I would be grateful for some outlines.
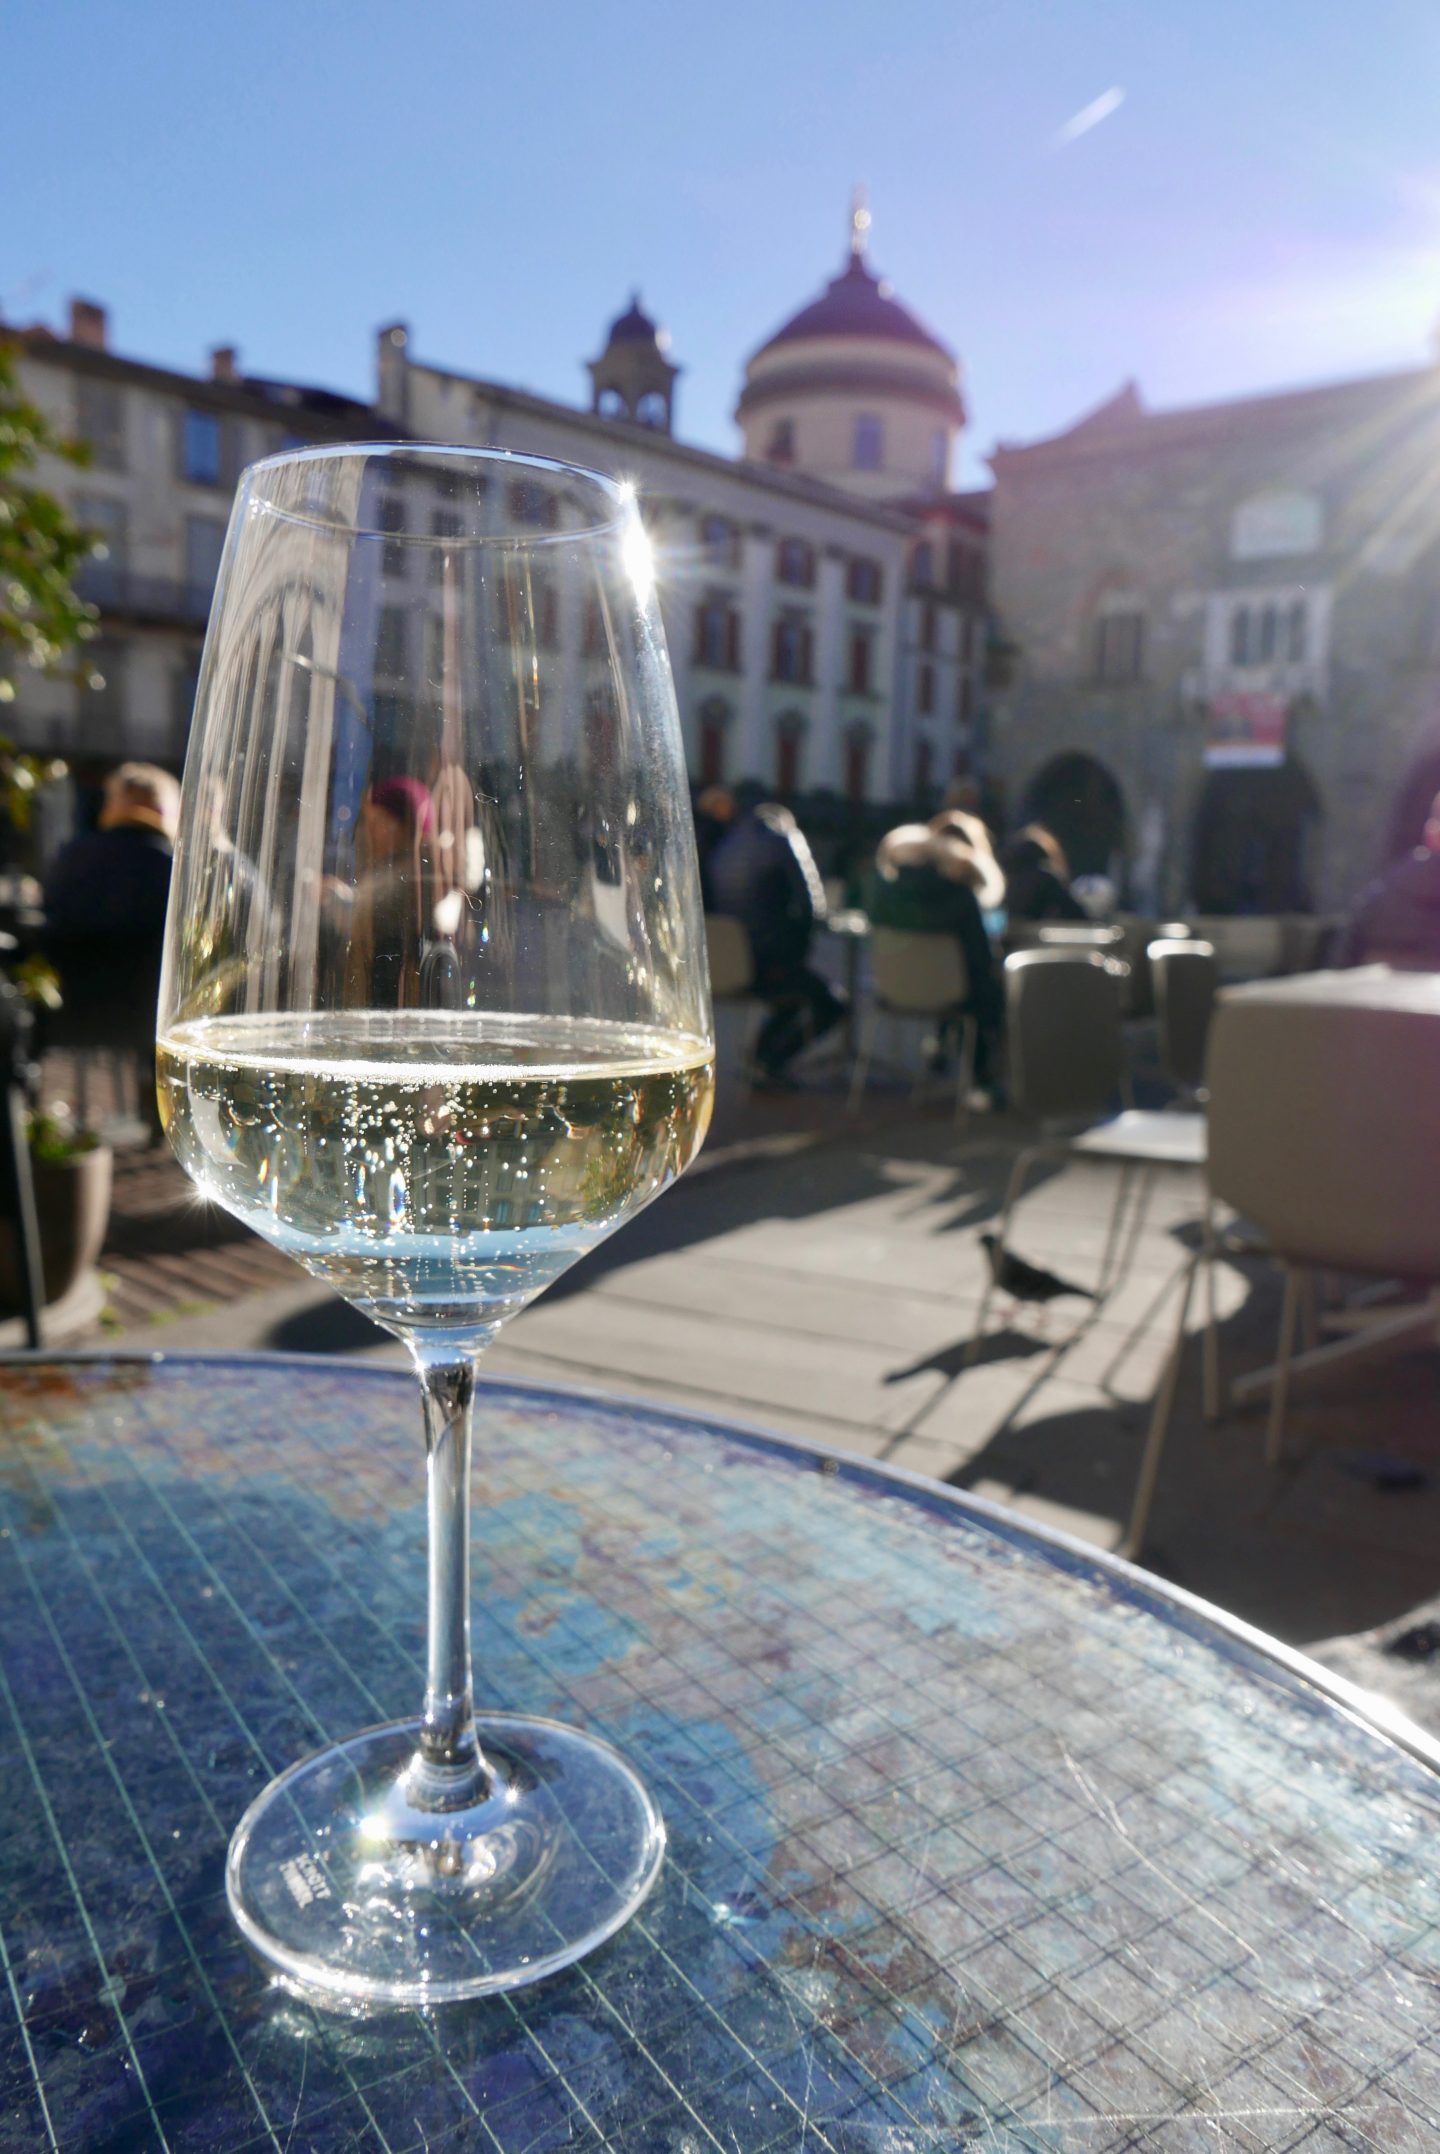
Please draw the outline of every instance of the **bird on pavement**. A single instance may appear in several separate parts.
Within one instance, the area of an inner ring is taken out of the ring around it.
[[[978,1238],[985,1250],[992,1277],[997,1288],[1013,1297],[1015,1301],[1044,1304],[1061,1297],[1074,1296],[1093,1300],[1097,1298],[1093,1292],[1034,1265],[1003,1246],[998,1236],[992,1233],[984,1233]]]

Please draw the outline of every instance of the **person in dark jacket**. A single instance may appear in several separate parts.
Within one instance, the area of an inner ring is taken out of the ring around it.
[[[1011,921],[1087,921],[1089,916],[1071,890],[1068,862],[1058,841],[1046,827],[1031,823],[1009,840],[999,855],[1006,881],[1006,910]]]
[[[823,889],[811,852],[791,812],[776,803],[761,803],[737,819],[710,851],[706,876],[708,909],[741,921],[749,938],[755,970],[754,989],[771,1009],[754,1045],[758,1082],[782,1087],[789,1084],[788,1066],[801,1049],[834,1028],[846,1006],[807,961],[814,927],[827,913]]]
[[[723,785],[713,785],[703,788],[693,806],[697,853],[704,906],[707,911],[713,911],[709,879],[709,866],[712,855],[734,827],[737,809],[734,795]]]
[[[1360,897],[1342,938],[1337,962],[1347,967],[1380,962],[1399,969],[1440,970],[1440,798],[1438,794],[1429,811],[1421,844],[1371,882]]]
[[[147,1072],[152,1070],[160,966],[180,797],[175,777],[156,766],[130,762],[115,769],[107,779],[97,827],[70,840],[59,853],[46,880],[44,945],[61,981],[62,1007],[46,1027],[47,1044],[84,1051],[94,1048],[135,1050]],[[159,1134],[152,1076],[142,1091],[152,1136]]]
[[[179,806],[179,784],[169,773],[150,765],[131,763],[120,766],[108,776],[96,830],[73,837],[58,854],[45,885],[46,933],[65,943],[99,942],[127,949],[158,949],[164,927]]]

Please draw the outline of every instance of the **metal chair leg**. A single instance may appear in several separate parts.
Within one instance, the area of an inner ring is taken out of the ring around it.
[[[1126,1160],[1121,1165],[1117,1189],[1109,1220],[1106,1239],[1103,1249],[1096,1292],[1102,1298],[1106,1292],[1113,1258],[1133,1172],[1132,1164]]]
[[[1283,1454],[1285,1421],[1290,1375],[1301,1295],[1302,1277],[1299,1267],[1289,1266],[1286,1270],[1280,1329],[1265,1447],[1265,1462],[1272,1467],[1279,1464]]]
[[[1202,1410],[1207,1423],[1214,1423],[1220,1417],[1221,1401],[1215,1290],[1216,1242],[1214,1230],[1214,1200],[1207,1187],[1203,1221],[1201,1260],[1205,1276],[1205,1322],[1202,1352]]]
[[[858,1112],[862,1103],[879,1028],[880,1011],[872,1005],[865,1013],[847,1104],[848,1112],[854,1114]]]
[[[1187,1264],[1171,1352],[1155,1400],[1126,1532],[1116,1552],[1134,1561],[1144,1543],[1158,1478],[1159,1469],[1173,1414],[1186,1336],[1186,1326],[1195,1276],[1200,1259],[1198,1253]]]
[[[959,1050],[955,1118],[957,1128],[963,1130],[969,1122],[969,1096],[973,1087],[978,1031],[977,1021],[972,1017],[962,1017]]]
[[[1143,1231],[1154,1186],[1156,1170],[1152,1167],[1142,1167],[1139,1171],[1139,1184],[1131,1211],[1131,1219],[1123,1248],[1120,1252],[1117,1267],[1108,1285],[1106,1298],[1113,1294],[1129,1276]]]

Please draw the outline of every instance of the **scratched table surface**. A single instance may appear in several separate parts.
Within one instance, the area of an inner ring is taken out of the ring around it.
[[[1440,1785],[1423,1759],[1374,1731],[1299,1667],[1193,1605],[929,1486],[712,1423],[503,1384],[484,1391],[475,1520],[476,1687],[488,1701],[567,1717],[612,1737],[643,1769],[669,1824],[663,1880],[633,1923],[577,1969],[511,1997],[433,2013],[330,2018],[269,1984],[230,1929],[221,1882],[228,1832],[261,1783],[308,1748],[415,1706],[420,1682],[423,1519],[418,1409],[408,1378],[335,1363],[162,1360],[12,1363],[0,1368],[0,2140],[7,2149],[479,2149],[485,2154],[624,2148],[626,2154],[920,2154],[924,2149],[1416,2151],[1440,2146]]]

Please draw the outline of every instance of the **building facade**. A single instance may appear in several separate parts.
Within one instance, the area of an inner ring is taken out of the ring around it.
[[[138,757],[178,766],[187,737],[201,647],[236,479],[246,464],[290,445],[364,437],[374,432],[369,407],[333,393],[241,375],[233,348],[215,349],[208,379],[143,364],[110,350],[105,310],[92,302],[73,301],[66,337],[36,328],[18,334],[20,385],[63,435],[88,442],[92,461],[83,470],[47,456],[38,476],[103,543],[104,555],[87,563],[76,582],[81,594],[100,608],[99,635],[85,650],[94,687],[60,679],[23,678],[6,722],[23,746],[64,755],[82,765]]]
[[[379,331],[375,404],[241,374],[233,349],[214,352],[208,380],[142,364],[111,351],[103,309],[76,301],[67,336],[19,331],[23,386],[62,431],[90,442],[93,464],[83,472],[51,459],[41,477],[105,543],[80,580],[101,611],[101,637],[89,650],[100,689],[27,681],[9,720],[25,744],[87,761],[142,756],[178,765],[185,745],[203,631],[236,476],[253,459],[301,443],[404,437],[522,450],[605,471],[635,483],[656,550],[658,583],[693,781],[751,784],[801,804],[834,803],[831,820],[893,804],[932,805],[955,772],[968,770],[979,731],[983,669],[986,523],[983,496],[954,494],[947,480],[964,414],[955,359],[886,289],[865,263],[863,211],[857,211],[843,273],[760,347],[746,368],[740,410],[746,454],[736,459],[686,445],[673,434],[678,367],[637,294],[589,365],[590,409],[580,409],[414,357],[403,323]],[[581,624],[557,622],[557,639],[581,635]]]
[[[1115,872],[1139,907],[1237,911],[1343,908],[1389,850],[1417,842],[1424,805],[1440,781],[1440,367],[1188,410],[1147,412],[1133,386],[1059,437],[995,452],[991,574],[1000,629],[1015,653],[1013,678],[996,696],[988,755],[1016,813],[1050,821],[1080,868]]]
[[[379,332],[377,404],[386,426],[428,438],[523,449],[599,469],[635,482],[657,553],[657,577],[692,775],[697,784],[748,781],[789,800],[827,796],[856,808],[899,802],[932,803],[954,775],[970,771],[980,733],[984,674],[987,522],[983,495],[954,494],[947,481],[964,415],[955,359],[891,294],[865,263],[863,210],[856,210],[846,266],[823,294],[778,329],[748,361],[737,414],[745,442],[741,461],[677,442],[672,431],[676,373],[664,334],[634,299],[589,367],[593,393],[588,413],[412,357],[406,324]]]

